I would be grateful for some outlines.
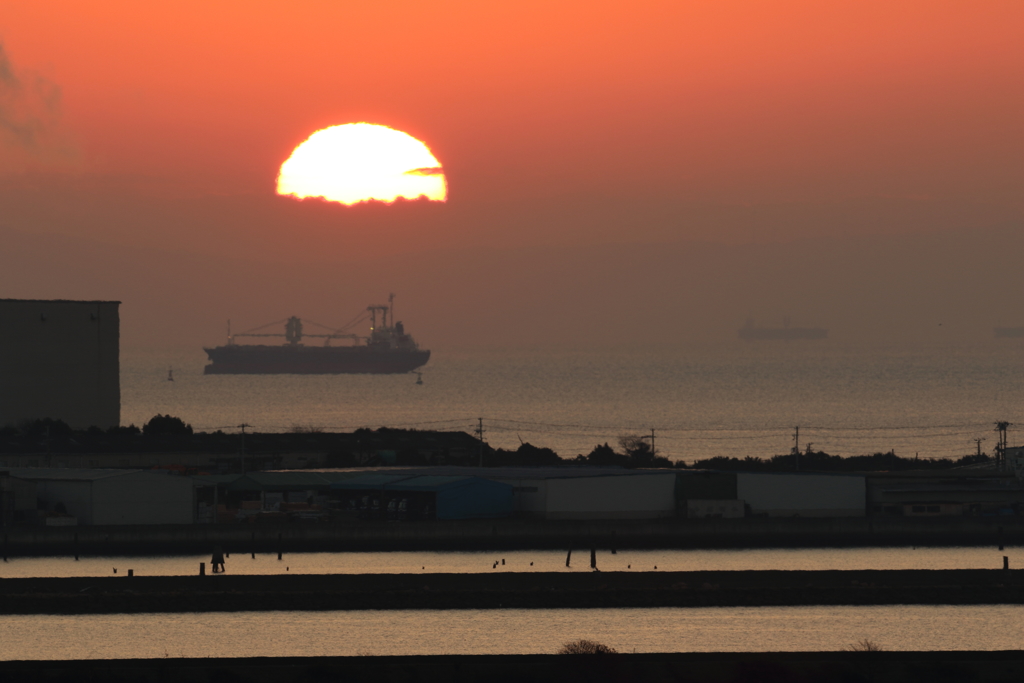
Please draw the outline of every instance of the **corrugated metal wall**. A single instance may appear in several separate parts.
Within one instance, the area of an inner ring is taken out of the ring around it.
[[[840,516],[866,516],[866,492],[865,477],[853,475],[739,473],[737,473],[737,496],[749,506],[754,514],[765,514],[769,516],[800,516],[817,517]]]
[[[512,485],[475,478],[444,487],[437,492],[436,503],[437,519],[463,519],[509,517],[513,511],[513,492]]]

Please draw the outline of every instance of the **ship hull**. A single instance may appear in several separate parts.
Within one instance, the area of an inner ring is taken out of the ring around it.
[[[212,362],[203,369],[205,374],[394,374],[410,372],[426,364],[430,356],[430,350],[397,350],[367,346],[329,347],[240,345],[229,345],[204,349]]]
[[[1024,338],[1024,327],[998,327],[994,329],[994,336],[998,338]]]

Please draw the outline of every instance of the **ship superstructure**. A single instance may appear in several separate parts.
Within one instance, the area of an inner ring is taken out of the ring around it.
[[[405,330],[403,323],[393,321],[394,295],[390,295],[388,305],[372,305],[345,326],[335,329],[315,323],[306,322],[326,332],[306,333],[301,318],[293,317],[236,334],[230,334],[230,324],[227,345],[204,349],[212,362],[204,368],[204,374],[388,374],[411,372],[429,362],[430,351],[420,349],[414,339]],[[239,337],[253,338],[284,337],[283,345],[240,344],[235,341]],[[362,322],[369,322],[369,336],[363,336],[350,331]],[[305,345],[303,340],[309,338],[323,339],[323,345]],[[262,331],[281,323],[285,325],[283,333]],[[332,340],[350,340],[350,345],[332,346]]]

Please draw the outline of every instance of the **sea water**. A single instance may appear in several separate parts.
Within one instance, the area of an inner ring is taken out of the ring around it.
[[[514,450],[523,442],[554,449],[562,457],[572,457],[630,434],[654,438],[658,454],[687,462],[715,456],[763,457],[790,452],[799,426],[799,446],[845,456],[894,450],[903,457],[954,458],[976,451],[976,438],[990,454],[995,443],[994,424],[998,419],[1024,425],[1024,346],[1017,340],[997,340],[968,347],[850,348],[824,342],[733,343],[720,346],[608,351],[464,351],[435,349],[418,385],[415,375],[202,375],[206,359],[201,349],[149,350],[125,349],[122,353],[122,423],[140,426],[157,413],[176,415],[200,430],[236,431],[243,422],[264,433],[303,429],[338,431],[380,426],[472,431],[482,422],[486,441],[493,446]]]

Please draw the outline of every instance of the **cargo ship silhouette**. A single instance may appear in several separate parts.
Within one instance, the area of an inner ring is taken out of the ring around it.
[[[393,321],[393,294],[388,305],[371,305],[351,322],[337,330],[315,323],[306,323],[325,329],[325,333],[305,334],[303,321],[295,316],[232,335],[229,322],[227,345],[204,349],[211,362],[204,369],[204,374],[390,374],[410,372],[428,363],[431,351],[420,349],[414,339],[405,330],[402,322]],[[239,337],[284,337],[285,343],[281,345],[239,344],[234,340]],[[370,336],[360,336],[349,331],[356,325],[368,320],[370,324]],[[324,339],[324,345],[308,346],[302,343],[307,338]],[[285,328],[283,333],[261,332],[282,322]],[[331,340],[346,339],[354,343],[344,346],[331,346]]]
[[[1024,327],[994,327],[994,336],[998,338],[1024,338]]]
[[[823,339],[827,337],[827,329],[815,327],[792,327],[788,318],[784,318],[783,327],[760,327],[755,325],[752,319],[748,319],[738,332],[740,338],[747,341],[758,340],[787,340],[810,339]]]

